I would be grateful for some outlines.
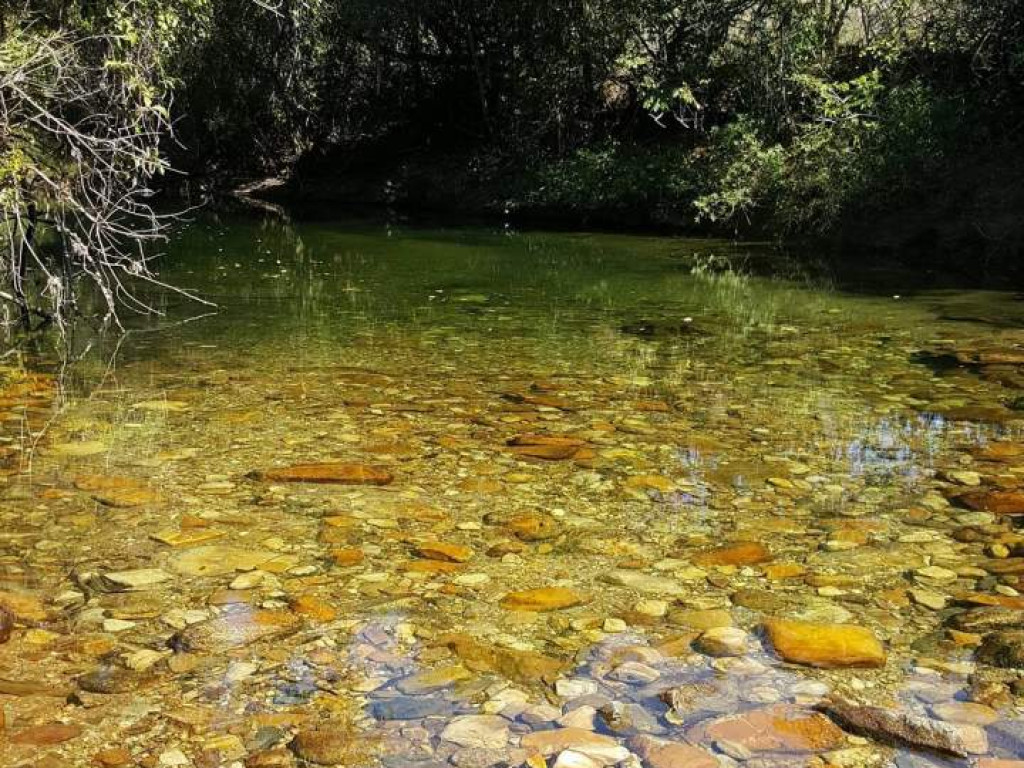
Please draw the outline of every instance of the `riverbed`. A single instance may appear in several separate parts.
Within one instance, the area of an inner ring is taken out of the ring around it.
[[[0,370],[0,764],[11,766],[418,766],[697,767],[1024,765],[1023,735],[1024,534],[1024,305],[1009,291],[921,290],[909,281],[867,291],[775,257],[763,246],[673,238],[353,222],[306,222],[204,215],[174,238],[158,264],[162,281],[195,291],[213,307],[154,290],[143,295],[161,316],[121,315],[127,334],[73,335],[74,361],[41,354]]]

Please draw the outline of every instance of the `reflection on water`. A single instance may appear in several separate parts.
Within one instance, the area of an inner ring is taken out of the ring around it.
[[[496,766],[926,766],[1024,757],[1019,671],[1024,661],[1024,538],[1015,526],[1024,510],[1024,449],[1017,409],[1024,383],[1024,336],[1010,295],[945,292],[898,300],[815,288],[817,281],[743,276],[746,249],[722,243],[631,237],[285,224],[209,218],[177,237],[160,276],[173,284],[200,288],[219,308],[204,318],[174,296],[155,297],[165,317],[131,319],[126,338],[73,338],[82,359],[59,371],[44,358],[0,371],[0,461],[4,475],[0,564],[0,650],[0,754],[5,765]]]

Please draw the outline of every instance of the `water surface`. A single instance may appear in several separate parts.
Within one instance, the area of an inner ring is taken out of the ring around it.
[[[848,736],[812,708],[830,695],[939,720],[972,754],[1024,758],[1013,664],[978,663],[975,649],[993,633],[1021,625],[1016,510],[1004,515],[984,493],[1016,490],[1024,476],[1021,436],[1021,304],[1009,293],[968,291],[852,293],[757,246],[665,238],[217,218],[210,215],[176,236],[160,266],[161,280],[200,291],[216,308],[149,293],[162,318],[127,317],[125,337],[74,335],[79,361],[59,367],[43,358],[5,372],[2,444],[7,477],[0,514],[0,602],[17,621],[0,654],[0,698],[9,739],[0,745],[4,765],[87,765],[98,754],[111,764],[276,766],[291,764],[541,766],[633,765],[931,765],[923,751]],[[856,660],[853,645],[814,665],[775,645],[769,627],[775,619],[805,622],[811,650],[824,631],[867,633],[885,657]],[[273,470],[322,462],[340,463],[371,485],[289,482]]]

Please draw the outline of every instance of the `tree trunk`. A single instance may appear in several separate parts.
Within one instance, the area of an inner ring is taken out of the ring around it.
[[[19,310],[21,326],[28,331],[31,327],[31,315],[25,290],[25,281],[27,277],[27,258],[33,251],[38,221],[38,210],[35,201],[28,203],[27,209],[28,223],[20,249],[14,284],[15,294]]]

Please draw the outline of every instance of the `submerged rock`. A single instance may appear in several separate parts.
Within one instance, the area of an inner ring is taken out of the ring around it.
[[[458,709],[454,703],[433,696],[403,696],[373,701],[370,705],[370,713],[375,719],[384,721],[401,720],[417,720],[429,717],[450,716],[457,713]]]
[[[415,546],[415,552],[417,556],[432,560],[460,563],[468,562],[474,555],[473,550],[467,546],[444,542],[429,542]]]
[[[768,549],[760,543],[752,542],[745,542],[720,548],[699,554],[692,559],[695,564],[701,566],[729,565],[733,566],[758,564],[770,561],[772,556]]]
[[[0,609],[3,609],[18,622],[25,624],[36,624],[46,621],[50,616],[50,612],[38,597],[26,592],[0,591]]]
[[[437,644],[449,648],[463,663],[468,669],[479,672],[492,672],[503,676],[511,681],[530,686],[534,686],[538,684],[553,685],[567,665],[567,661],[536,652],[514,649],[508,649],[484,644],[466,634],[450,634],[437,639]]]
[[[819,713],[788,705],[777,705],[771,707],[753,710],[700,723],[687,733],[688,739],[694,743],[723,742],[738,746],[749,753],[812,753],[817,754],[839,748],[846,742],[845,734],[825,716]]]
[[[117,694],[128,693],[135,690],[144,679],[139,674],[123,668],[107,666],[81,676],[77,680],[78,687],[83,691],[100,694]]]
[[[172,648],[180,652],[207,652],[214,653],[250,645],[256,642],[285,635],[297,629],[299,619],[291,613],[267,610],[247,610],[236,608],[223,616],[191,625],[174,636],[171,641]]]
[[[300,731],[289,745],[295,754],[303,760],[313,764],[327,766],[348,765],[363,752],[348,728],[324,726],[320,728]]]
[[[860,626],[845,624],[818,624],[778,619],[772,619],[765,622],[763,626],[772,647],[784,660],[813,667],[829,668],[844,667],[880,667],[886,664],[886,652],[881,643],[870,630]]]
[[[13,614],[6,608],[0,606],[0,645],[9,641],[14,627],[15,619]]]
[[[562,530],[560,524],[551,516],[530,513],[518,516],[506,521],[503,526],[522,541],[531,542],[544,541],[556,538],[561,535]]]
[[[250,476],[254,479],[275,482],[380,486],[392,484],[394,478],[392,473],[382,468],[363,464],[351,463],[313,463],[296,465],[288,467],[254,471]]]
[[[472,679],[472,675],[463,666],[445,666],[416,673],[399,681],[396,686],[398,690],[405,694],[412,695],[421,695],[431,693],[449,688],[457,683]]]
[[[548,757],[568,750],[584,755],[601,765],[608,766],[621,762],[629,757],[629,750],[612,737],[579,728],[561,728],[556,730],[538,731],[522,736],[521,745],[528,753]]]
[[[442,739],[465,747],[487,749],[499,749],[507,745],[509,738],[509,732],[508,721],[501,717],[493,715],[467,715],[454,718],[445,728],[440,735]]]
[[[707,655],[717,657],[732,657],[745,655],[749,649],[749,635],[743,630],[737,627],[726,626],[711,628],[703,632],[694,643],[695,649]]]
[[[632,750],[643,759],[650,768],[719,768],[719,761],[712,755],[700,748],[689,744],[664,740],[649,736],[640,736],[630,740],[629,745]]]
[[[973,752],[965,741],[960,729],[947,723],[907,712],[876,707],[856,705],[830,699],[818,707],[846,729],[886,744],[931,750],[959,757],[968,757]]]
[[[1024,667],[1024,630],[1006,630],[994,632],[985,636],[977,652],[976,658],[979,662],[1002,668],[1017,669]]]
[[[628,588],[644,593],[674,596],[684,596],[687,591],[681,583],[671,578],[649,575],[632,570],[618,569],[610,572],[604,577],[605,581],[611,584]]]
[[[585,597],[570,589],[559,587],[548,587],[507,593],[501,600],[500,605],[504,608],[510,610],[540,612],[555,611],[574,607],[586,602]]]
[[[1024,491],[1014,490],[1012,491],[987,491],[971,492],[957,496],[957,501],[973,510],[986,511],[999,515],[1010,516],[1024,515]]]
[[[96,475],[79,475],[74,479],[73,483],[76,488],[90,493],[95,500],[107,506],[118,508],[129,508],[159,503],[162,499],[159,494],[147,487],[141,481],[127,477]]]
[[[18,744],[40,746],[47,746],[59,744],[75,739],[82,733],[82,728],[76,725],[58,724],[48,724],[30,727],[12,734],[8,738],[11,743]]]
[[[155,589],[173,579],[172,575],[160,569],[138,569],[129,571],[111,572],[104,574],[102,578],[104,583],[114,590],[133,591],[145,591]]]
[[[250,549],[225,545],[210,545],[191,548],[182,552],[171,559],[170,566],[180,574],[191,577],[223,576],[240,571],[250,571],[258,569],[273,572],[283,570],[295,564],[295,558],[289,555],[282,555],[268,550]],[[276,561],[278,567],[272,567]]]

